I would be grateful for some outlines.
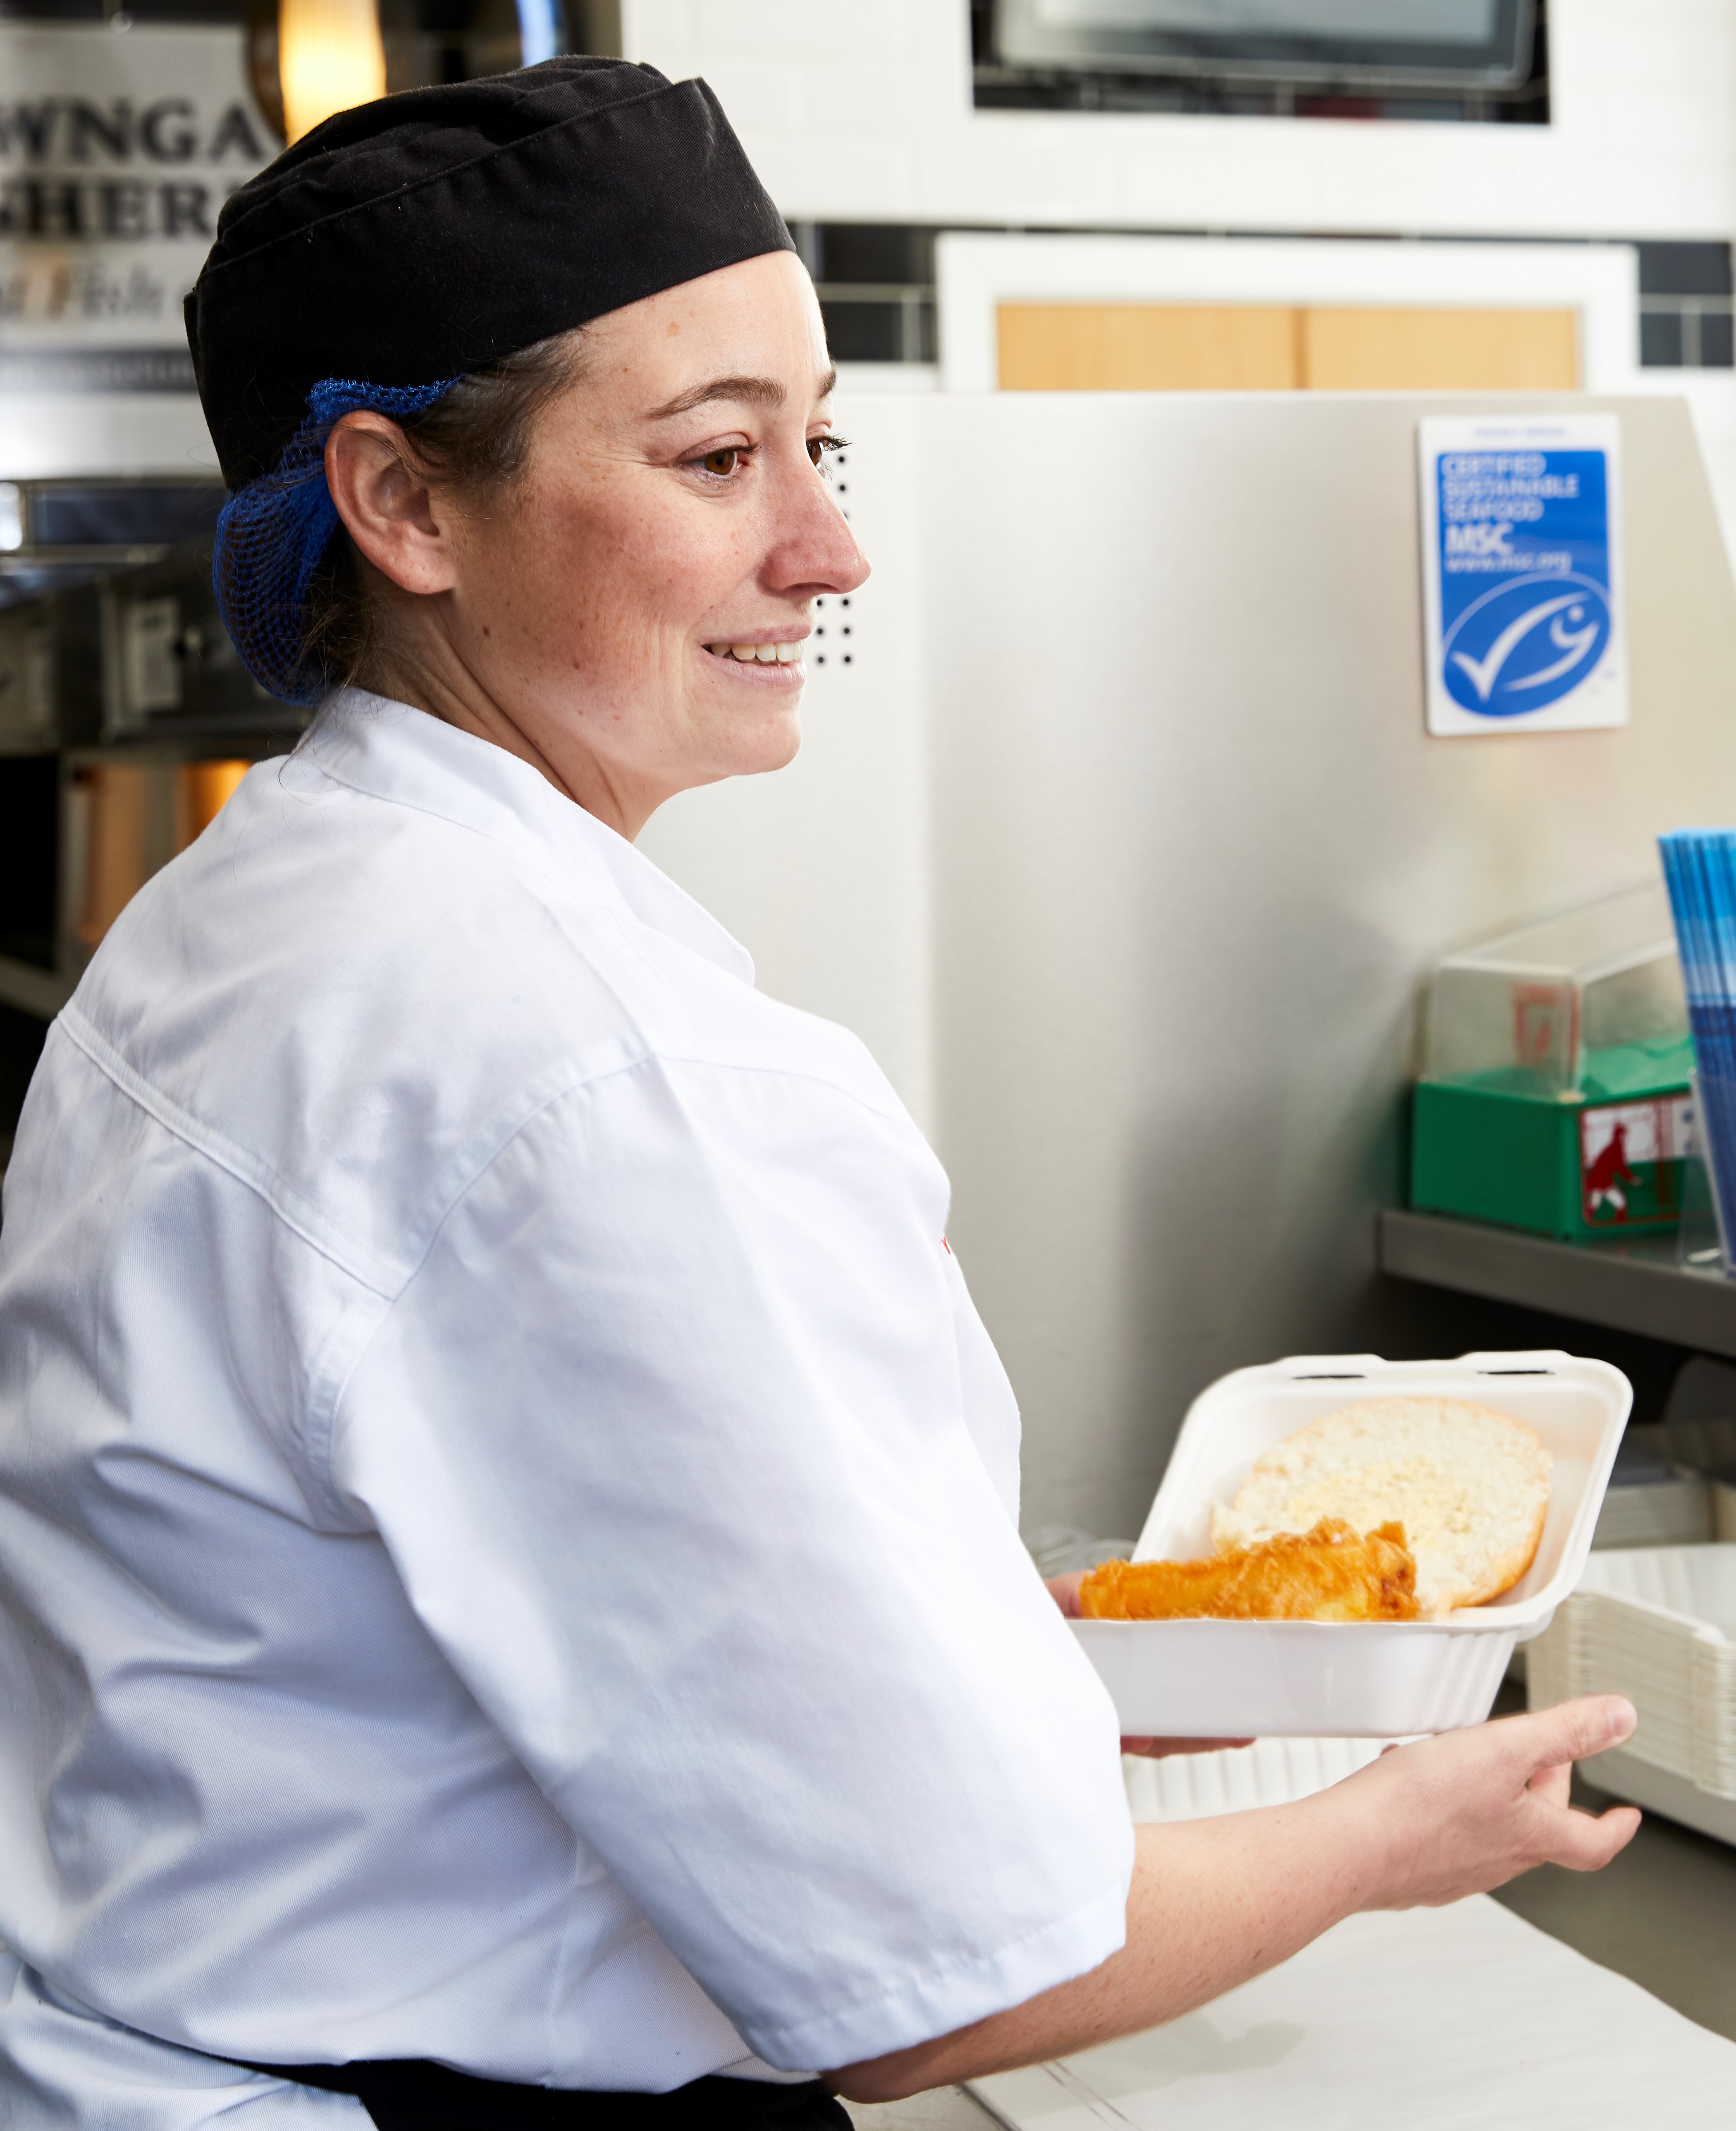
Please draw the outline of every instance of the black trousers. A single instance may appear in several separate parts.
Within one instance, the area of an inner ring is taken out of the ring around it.
[[[710,2076],[661,2095],[554,2090],[482,2079],[425,2061],[406,2060],[333,2065],[246,2065],[245,2068],[359,2097],[380,2131],[851,2131],[843,2105],[818,2081],[793,2085]]]

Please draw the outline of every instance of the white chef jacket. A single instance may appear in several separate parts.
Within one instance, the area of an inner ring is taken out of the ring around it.
[[[1016,1539],[1016,1408],[945,1239],[947,1180],[885,1079],[854,1036],[757,993],[744,951],[644,857],[511,755],[411,709],[350,691],[292,756],[256,766],[208,832],[129,904],[48,1037],[6,1179],[0,1291],[0,2076],[18,2123],[190,2127],[246,2105],[247,2129],[355,2116],[352,2100],[229,2074],[184,2052],[290,2062],[432,2057],[500,2080],[658,2092],[707,2073],[837,2066],[947,2032],[1096,1966],[1121,1942],[1131,1850],[1111,1707]]]

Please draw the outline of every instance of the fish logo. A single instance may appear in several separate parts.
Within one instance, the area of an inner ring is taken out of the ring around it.
[[[1464,709],[1489,718],[1510,717],[1541,708],[1576,690],[1596,670],[1610,637],[1610,615],[1605,587],[1577,573],[1538,572],[1500,584],[1471,605],[1455,621],[1443,646],[1442,677],[1448,692]]]

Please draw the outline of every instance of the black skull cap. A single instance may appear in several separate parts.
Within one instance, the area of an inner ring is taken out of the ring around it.
[[[337,114],[308,132],[225,203],[213,247],[185,304],[186,328],[203,410],[231,488],[268,472],[307,416],[308,392],[326,377],[398,387],[441,383],[638,300],[751,257],[795,247],[711,90],[699,79],[674,84],[649,65],[571,55],[502,75],[399,93]]]

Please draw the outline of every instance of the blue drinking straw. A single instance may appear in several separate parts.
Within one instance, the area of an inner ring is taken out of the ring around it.
[[[1678,944],[1695,1054],[1700,1125],[1723,1234],[1731,1233],[1724,1213],[1736,1211],[1736,831],[1705,829],[1677,831],[1658,839]]]

